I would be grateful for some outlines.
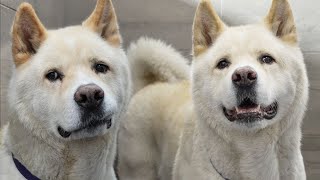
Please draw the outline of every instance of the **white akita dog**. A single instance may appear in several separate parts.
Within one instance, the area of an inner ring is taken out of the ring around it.
[[[194,21],[193,32],[193,48],[194,58],[191,69],[191,79],[178,83],[160,83],[148,85],[137,93],[131,101],[125,121],[120,127],[119,140],[119,175],[121,179],[162,179],[193,180],[197,179],[210,180],[220,179],[291,180],[301,180],[306,179],[304,166],[300,148],[301,132],[301,125],[308,99],[308,82],[306,70],[302,54],[298,46],[296,29],[291,9],[287,0],[274,0],[268,14],[262,23],[236,27],[229,27],[225,25],[215,12],[209,0],[202,0],[197,9]],[[128,58],[135,64],[133,69],[136,73],[136,67],[145,68],[144,76],[133,77],[134,81],[141,78],[150,83],[156,80],[174,82],[166,77],[171,74],[185,74],[181,69],[189,71],[182,59],[177,59],[164,47],[160,48],[158,42],[141,40],[129,50]],[[159,69],[152,73],[155,68]]]
[[[116,179],[113,166],[116,150],[116,142],[120,116],[125,111],[130,95],[130,79],[129,64],[125,54],[121,47],[121,42],[116,15],[111,0],[98,0],[95,10],[81,26],[75,26],[54,30],[46,30],[36,15],[31,5],[26,3],[21,4],[17,11],[12,28],[12,48],[15,70],[9,88],[10,121],[1,132],[0,169],[0,179],[22,179],[26,178],[55,179]]]

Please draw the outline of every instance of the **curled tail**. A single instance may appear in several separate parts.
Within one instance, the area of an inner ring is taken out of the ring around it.
[[[190,67],[187,63],[189,61],[184,57],[172,47],[159,40],[148,38],[143,37],[136,42],[131,44],[129,48],[127,53],[128,59],[130,63],[132,75],[133,85],[133,89],[134,93],[146,86],[153,83],[158,82],[175,82],[189,79]]]

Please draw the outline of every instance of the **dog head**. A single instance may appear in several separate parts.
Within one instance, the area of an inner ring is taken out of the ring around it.
[[[17,11],[12,29],[12,50],[15,67],[15,72],[11,81],[9,92],[9,102],[11,107],[19,117],[20,121],[30,130],[40,136],[46,133],[52,134],[62,139],[70,140],[96,136],[104,134],[116,126],[120,114],[126,104],[130,88],[128,63],[124,52],[121,48],[121,38],[114,9],[110,0],[99,0],[92,14],[83,22],[82,26],[73,26],[55,30],[46,30],[35,13],[31,5],[26,3],[21,4]]]
[[[228,27],[218,16],[213,9],[210,0],[202,0],[197,9],[193,29],[193,51],[194,55],[193,68],[193,94],[197,110],[208,119],[209,123],[223,123],[223,125],[244,129],[261,129],[278,121],[289,118],[289,114],[295,111],[304,111],[306,103],[308,82],[302,54],[298,46],[296,28],[290,6],[287,0],[274,0],[271,8],[263,23],[258,24],[234,27]]]

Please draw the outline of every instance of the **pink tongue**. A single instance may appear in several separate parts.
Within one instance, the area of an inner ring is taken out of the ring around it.
[[[260,105],[259,105],[255,107],[246,108],[236,107],[236,113],[239,114],[248,113],[259,112],[260,110]]]

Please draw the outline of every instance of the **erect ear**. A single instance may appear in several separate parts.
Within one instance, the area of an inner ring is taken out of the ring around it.
[[[288,0],[273,0],[271,8],[268,14],[265,19],[265,23],[270,30],[278,37],[287,42],[294,43],[298,42],[297,41],[297,37],[296,28],[292,11],[289,3]]]
[[[209,48],[210,45],[212,45],[219,35],[222,33],[226,26],[222,21],[214,10],[210,0],[201,0],[197,8],[194,20],[193,27],[193,52],[194,56],[197,56],[202,53]]]
[[[31,5],[27,3],[22,3],[19,7],[15,16],[11,32],[12,38],[12,52],[15,65],[18,66],[28,61],[37,51],[41,44],[46,38],[47,32],[45,28],[40,21]]]
[[[91,15],[82,23],[82,25],[101,35],[102,39],[103,38],[112,45],[116,47],[119,47],[121,43],[121,37],[118,24],[117,19],[113,5],[111,1],[112,0],[98,0],[95,8]]]

